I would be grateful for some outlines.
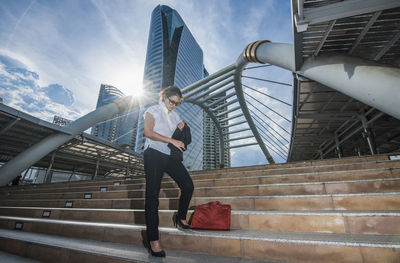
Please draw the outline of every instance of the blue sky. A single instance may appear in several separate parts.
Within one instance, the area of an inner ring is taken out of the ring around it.
[[[151,12],[157,4],[165,4],[177,10],[203,50],[205,64],[210,74],[234,62],[247,44],[256,40],[266,39],[276,42],[292,43],[290,0],[231,0],[174,1],[130,0],[59,0],[2,0],[0,8],[0,94],[5,104],[24,111],[45,120],[52,121],[54,114],[70,119],[75,119],[95,109],[99,88],[102,83],[115,86],[128,95],[133,94],[142,86],[142,82]],[[234,165],[264,163],[265,159],[256,148],[236,150],[232,158]],[[279,81],[292,83],[291,73],[275,68],[254,70],[254,75]],[[291,88],[279,85],[264,87],[265,83],[248,83],[286,101],[291,102]],[[282,110],[284,116],[291,116],[291,111],[272,101],[267,104]],[[288,130],[291,125],[283,124]]]

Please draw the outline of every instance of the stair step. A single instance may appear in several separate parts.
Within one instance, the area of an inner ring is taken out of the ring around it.
[[[245,167],[223,169],[217,170],[210,170],[191,172],[191,175],[194,180],[199,179],[212,179],[249,176],[276,175],[309,173],[330,172],[340,171],[347,172],[353,170],[378,169],[400,167],[400,160],[388,160],[387,155],[382,155],[375,158],[362,157],[358,158],[349,158],[346,163],[346,158],[336,160],[304,162],[294,163]],[[70,186],[85,186],[96,185],[103,182],[112,182],[116,181],[129,182],[144,182],[144,176],[136,176],[131,178],[114,178],[98,180],[66,182],[60,182],[48,184],[24,185],[24,189],[35,188],[51,188],[59,186],[57,185]],[[7,190],[12,190],[20,188],[20,186],[15,187],[0,187],[0,191]],[[309,165],[316,164],[313,166]]]
[[[229,178],[199,179],[194,179],[195,189],[203,187],[219,187],[223,186],[277,184],[280,183],[310,183],[342,181],[361,180],[370,180],[387,178],[391,178],[395,179],[400,178],[400,167],[392,167],[390,168],[383,168],[348,171],[334,171],[303,173],[276,175],[252,176]],[[96,182],[96,184],[71,186],[65,185],[61,187],[54,186],[53,188],[46,187],[42,188],[28,187],[28,185],[24,185],[18,188],[4,190],[0,191],[0,197],[10,195],[15,196],[20,195],[46,193],[52,193],[56,192],[60,194],[68,192],[75,192],[90,191],[94,192],[99,191],[103,188],[108,192],[112,191],[131,190],[135,190],[144,189],[145,182],[144,178],[139,180],[118,181],[108,182],[106,181]],[[166,175],[162,183],[162,188],[172,188],[176,187],[175,182]],[[114,186],[114,182],[119,182],[120,186]]]
[[[223,203],[230,204],[234,210],[397,210],[400,206],[400,192],[385,192],[383,193],[368,193],[346,194],[323,194],[301,195],[276,195],[254,196],[243,196],[193,197],[189,206],[193,206],[210,202],[215,200],[219,200]],[[99,208],[124,209],[144,209],[144,198],[121,198],[119,199],[59,199],[49,200],[45,199],[29,200],[0,200],[0,206],[48,207]],[[177,209],[179,198],[160,198],[159,209]]]
[[[193,230],[182,231],[174,228],[160,227],[160,238],[165,249],[178,249],[218,255],[225,255],[262,260],[297,262],[361,262],[365,259],[372,260],[369,262],[395,262],[400,256],[400,235],[347,234],[303,233],[270,231],[248,230],[215,231]],[[94,223],[78,221],[71,221],[25,218],[18,218],[19,222],[24,222],[23,231],[45,232],[47,234],[53,234],[78,237],[84,239],[100,240],[104,242],[113,242],[141,246],[145,227],[137,225],[101,223]],[[79,249],[79,243],[76,248]]]
[[[11,252],[16,252],[27,257],[35,258],[43,262],[54,262],[57,257],[57,263],[70,262],[94,262],[98,263],[137,262],[157,262],[184,263],[188,262],[199,263],[207,262],[224,263],[230,262],[237,263],[249,263],[266,262],[264,261],[248,260],[239,258],[219,256],[168,249],[166,258],[160,259],[150,256],[144,247],[122,244],[83,239],[63,237],[42,234],[0,229],[0,240],[4,240],[7,242],[0,242],[0,249]],[[14,251],[13,247],[19,246],[18,251]],[[38,261],[25,261],[34,263]],[[10,245],[2,245],[6,243]]]
[[[194,197],[213,196],[245,196],[252,195],[256,196],[271,195],[285,195],[314,194],[334,194],[357,193],[392,192],[400,190],[400,178],[385,178],[381,179],[349,180],[344,181],[324,182],[281,183],[272,184],[250,185],[223,186],[213,187],[196,187],[193,194]],[[41,193],[21,194],[15,195],[11,194],[2,198],[11,199],[81,199],[85,199],[86,194],[90,194],[90,199],[131,198],[140,198],[145,196],[145,189],[139,189],[137,190],[121,190],[101,192],[102,191],[91,191],[69,193],[65,192],[57,193]],[[162,188],[160,192],[160,197],[179,197],[180,191],[175,185],[173,188]]]
[[[294,232],[314,232],[337,233],[364,233],[387,234],[400,234],[400,210],[388,211],[255,211],[233,210],[231,214],[231,229],[254,230],[289,231]],[[144,210],[138,209],[88,209],[70,208],[66,209],[54,208],[16,207],[0,207],[0,220],[5,220],[11,217],[21,217],[44,218],[64,220],[75,220],[80,221],[118,223],[133,224],[145,224]],[[160,210],[159,213],[160,226],[173,226],[172,217],[175,210]],[[188,211],[188,219],[193,211]],[[47,215],[43,216],[45,212]]]
[[[0,262],[7,263],[40,263],[40,261],[35,260],[27,258],[22,257],[8,253],[4,252],[5,251],[0,251]],[[1,235],[0,238],[1,240]]]

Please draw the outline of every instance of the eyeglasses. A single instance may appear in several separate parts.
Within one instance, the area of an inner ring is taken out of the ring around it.
[[[169,97],[168,99],[169,103],[171,106],[174,105],[177,107],[181,105],[181,102],[177,102],[173,100],[172,101]]]

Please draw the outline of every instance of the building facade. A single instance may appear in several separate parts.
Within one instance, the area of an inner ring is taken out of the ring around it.
[[[225,162],[221,163],[220,155],[221,149],[220,147],[219,132],[211,118],[206,112],[203,112],[203,123],[203,170],[211,169],[226,168],[231,166],[230,152],[228,148],[229,146],[229,141],[228,143],[229,135],[224,135],[224,146],[225,150],[223,152]],[[221,105],[225,104],[227,100],[223,100],[210,108],[213,110],[215,110],[214,113],[217,119],[220,121],[221,125],[226,126],[228,125],[228,121],[223,120],[228,118],[228,114],[224,114],[227,110],[227,106],[221,107]],[[210,104],[220,99],[222,97],[218,96],[218,97],[211,99]],[[228,129],[223,129],[223,133],[228,132]],[[225,96],[224,92],[221,96]]]
[[[119,114],[114,115],[111,119],[103,122],[97,125],[92,128],[91,134],[95,136],[104,138],[104,139],[118,144],[126,147],[130,147],[134,149],[135,145],[138,115],[138,109],[133,109],[129,111]],[[126,95],[118,89],[114,87],[109,85],[101,84],[96,109],[107,104],[108,104],[117,99]]]
[[[203,78],[205,74],[203,60],[203,52],[177,11],[167,6],[159,5],[153,10],[151,20],[144,74],[144,89],[147,95],[153,98],[153,103],[142,105],[139,118],[135,152],[143,153],[144,138],[143,135],[144,124],[143,113],[148,107],[158,102],[158,94],[163,87],[174,85],[182,89],[192,83]],[[196,105],[188,103],[183,103],[177,110],[183,120],[187,122],[191,129],[192,137],[192,141],[184,155],[184,164],[188,170],[201,170],[203,167],[203,116],[202,109]]]

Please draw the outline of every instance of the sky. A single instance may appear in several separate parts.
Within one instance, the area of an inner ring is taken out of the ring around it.
[[[115,86],[127,95],[135,95],[141,90],[151,14],[152,10],[159,4],[167,5],[178,11],[203,51],[205,66],[210,74],[235,62],[247,44],[257,40],[267,39],[274,42],[293,43],[292,34],[290,0],[172,0],[166,1],[138,0],[1,0],[0,7],[0,96],[5,104],[51,122],[55,114],[73,120],[95,109],[100,85],[105,84]],[[232,166],[252,165],[267,163],[258,146],[234,150],[232,154]],[[249,80],[242,80],[247,84],[290,103],[292,102],[292,87],[277,85]],[[249,75],[292,84],[292,73],[275,67],[267,67],[244,72]],[[287,117],[291,117],[291,108],[261,96],[261,100]],[[278,123],[290,132],[291,124],[279,117],[275,116]],[[276,124],[270,123],[277,131],[288,138],[288,134],[276,127]],[[260,94],[248,89],[248,93],[258,98]],[[285,161],[282,157],[276,156],[279,162]]]

